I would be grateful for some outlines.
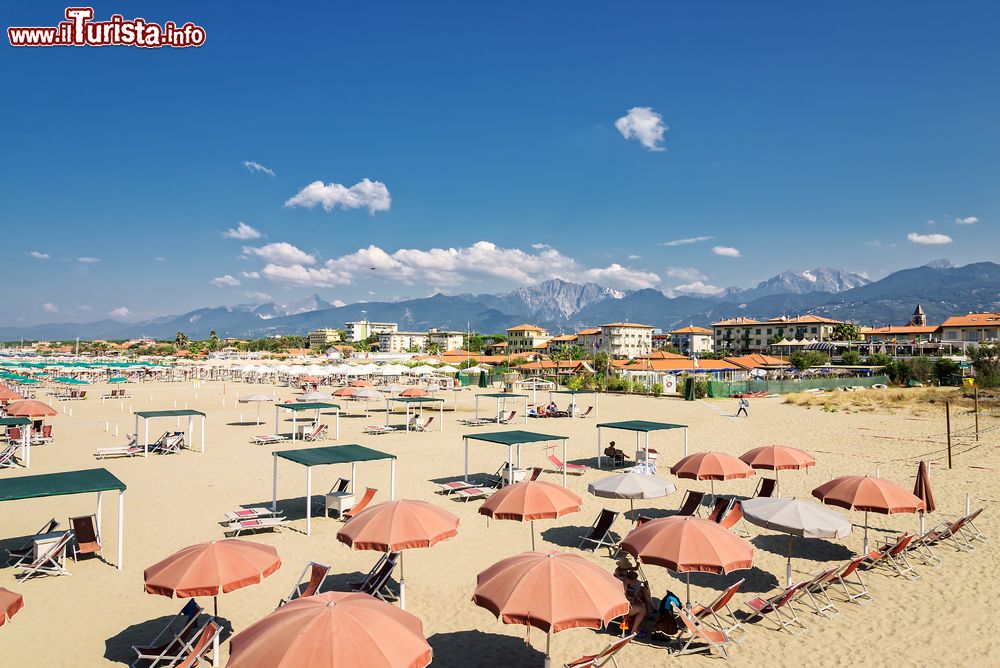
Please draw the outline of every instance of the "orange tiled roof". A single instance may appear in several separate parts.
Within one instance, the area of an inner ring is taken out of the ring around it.
[[[817,324],[821,323],[834,324],[841,324],[843,321],[812,315],[804,315],[793,317],[777,317],[768,319],[767,323],[798,324]]]
[[[933,334],[938,330],[938,326],[916,326],[909,325],[905,326],[890,326],[874,328],[861,328],[861,333],[865,335],[876,334],[885,334],[889,335],[896,334]]]
[[[726,326],[733,325],[737,326],[761,324],[761,322],[750,318],[739,317],[722,320],[711,324],[713,327],[718,326]]]
[[[601,325],[602,328],[607,327],[628,327],[648,329],[654,329],[653,327],[648,325],[637,323],[619,322],[614,323],[610,323]]]
[[[730,357],[724,358],[724,361],[732,363],[747,369],[751,369],[772,366],[778,366],[787,365],[788,363],[784,358],[756,353],[748,355],[736,357]]]
[[[984,326],[991,327],[1000,326],[1000,313],[992,312],[984,313],[972,313],[962,316],[951,316],[942,323],[941,327],[980,327]]]
[[[593,328],[587,328],[578,332],[576,336],[599,335],[600,333],[600,329],[595,327]]]
[[[522,324],[517,326],[509,328],[505,331],[538,331],[542,332],[547,331],[543,328],[528,324]]]
[[[672,330],[668,334],[705,334],[709,335],[713,333],[712,330],[706,328],[695,326],[689,326],[683,328]]]

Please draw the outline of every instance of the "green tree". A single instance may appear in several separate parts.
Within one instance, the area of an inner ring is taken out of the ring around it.
[[[187,344],[189,340],[186,334],[182,331],[178,331],[175,337],[174,341],[177,346],[183,346]]]
[[[775,334],[768,340],[768,344],[773,345],[777,343],[783,339],[784,337],[780,335],[776,334]]]
[[[1000,343],[995,344],[981,344],[971,349],[968,353],[976,373],[976,383],[981,387],[991,388],[1000,386]]]
[[[429,355],[435,355],[441,353],[441,347],[439,343],[429,341],[424,348],[425,352]]]
[[[603,351],[598,351],[592,357],[594,369],[599,374],[604,375],[608,375],[609,369],[610,359],[607,353]]]
[[[855,366],[862,364],[862,356],[857,350],[849,349],[842,354],[842,365]]]
[[[796,369],[801,371],[812,367],[826,365],[829,361],[829,357],[824,353],[817,351],[796,351],[790,355],[789,360],[791,365]]]
[[[860,339],[860,330],[857,325],[850,323],[840,323],[834,326],[832,335],[834,340],[843,341],[855,341]]]
[[[945,358],[941,358],[934,363],[934,375],[939,385],[948,385],[953,383],[955,378],[960,377],[961,373],[961,368],[959,364],[951,359]]]

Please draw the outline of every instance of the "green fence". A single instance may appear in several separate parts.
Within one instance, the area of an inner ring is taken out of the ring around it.
[[[869,387],[876,384],[890,384],[887,376],[872,376],[870,377],[831,378],[814,378],[790,380],[756,380],[729,382],[717,381],[709,381],[708,397],[728,397],[739,394],[761,392],[766,392],[772,394],[783,394],[799,392],[816,389],[823,389],[830,390],[835,388],[854,387]]]

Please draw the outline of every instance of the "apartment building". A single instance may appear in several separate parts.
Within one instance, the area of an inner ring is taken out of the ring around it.
[[[373,335],[398,331],[398,327],[397,323],[379,323],[364,320],[345,323],[347,336],[347,340],[351,342],[363,341]]]
[[[545,343],[551,338],[547,331],[543,328],[528,324],[523,324],[506,330],[508,344],[506,353],[512,355],[525,353],[534,351],[535,348]]]
[[[456,350],[461,349],[464,343],[464,333],[460,331],[450,331],[440,330],[432,328],[428,333],[429,342],[438,346],[441,351]]]
[[[325,350],[332,345],[341,342],[340,332],[338,330],[329,328],[321,328],[312,331],[308,335],[308,344],[310,349],[317,350]]]
[[[576,333],[576,344],[583,348],[586,353],[592,354],[600,350],[602,337],[600,328],[595,327],[584,329]]]
[[[670,345],[674,346],[683,354],[688,356],[706,352],[714,351],[713,331],[703,327],[690,326],[673,330],[668,333]]]
[[[841,321],[813,315],[792,317],[781,316],[762,321],[741,317],[724,320],[712,324],[715,352],[731,351],[735,356],[761,352],[767,349],[774,337],[796,340],[814,340],[818,342],[827,341],[833,339],[833,330]]]
[[[652,326],[636,323],[623,323],[619,322],[601,325],[601,349],[608,353],[612,358],[626,358],[631,359],[644,355],[648,355],[652,350]]]
[[[940,327],[940,339],[942,343],[965,346],[969,344],[992,343],[1000,340],[1000,313],[994,312],[984,312],[950,317],[943,322]]]
[[[393,353],[395,354],[423,350],[427,345],[429,338],[428,333],[422,332],[396,332],[383,332],[378,334],[379,352]]]

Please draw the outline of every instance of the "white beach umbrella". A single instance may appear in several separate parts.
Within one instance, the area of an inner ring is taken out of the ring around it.
[[[588,484],[588,492],[598,497],[605,498],[626,499],[630,500],[630,511],[634,515],[634,499],[645,499],[660,498],[676,492],[676,486],[671,482],[655,476],[630,472],[624,472],[610,475]]]
[[[451,374],[458,373],[459,369],[449,365],[445,365],[436,369],[436,372],[440,374]]]
[[[332,397],[327,393],[316,391],[312,391],[298,396],[297,401],[304,402],[312,402],[331,401]]]
[[[257,416],[256,421],[259,426],[260,423],[260,404],[264,402],[273,402],[278,400],[274,395],[254,394],[240,399],[240,403],[256,403],[257,407]]]
[[[748,499],[741,502],[744,516],[748,521],[758,526],[789,534],[786,570],[786,583],[791,585],[791,555],[794,536],[809,538],[844,538],[852,532],[853,524],[840,513],[826,506],[793,498],[764,497]]]

